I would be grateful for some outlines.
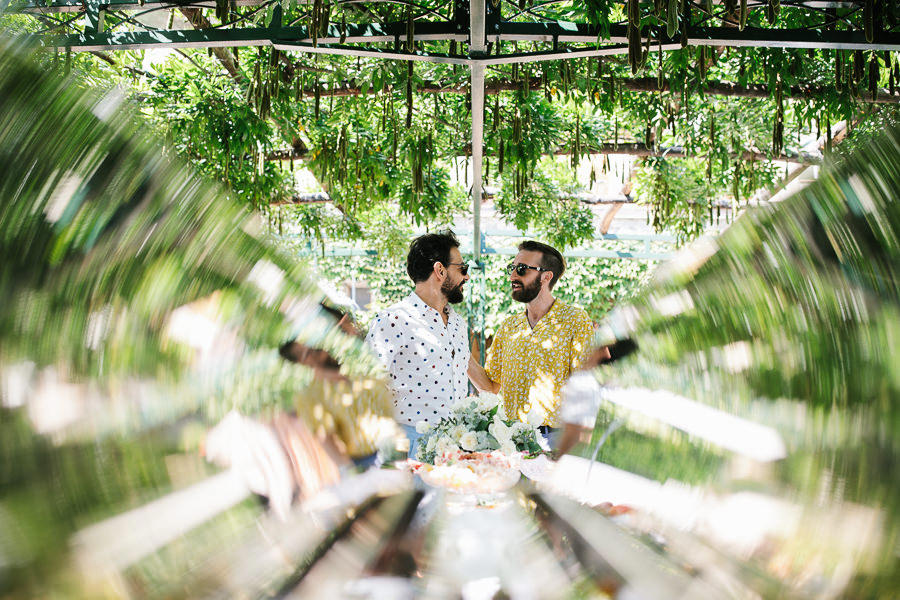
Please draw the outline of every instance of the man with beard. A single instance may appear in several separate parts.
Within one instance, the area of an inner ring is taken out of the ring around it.
[[[583,364],[590,353],[593,328],[592,320],[583,309],[567,304],[553,297],[552,290],[566,268],[563,257],[556,249],[537,241],[526,241],[519,245],[516,257],[507,267],[513,299],[525,304],[525,310],[509,317],[502,323],[487,354],[486,369],[479,369],[476,364],[469,365],[473,383],[481,389],[502,395],[507,416],[540,426],[542,432],[548,439],[551,432],[559,426],[559,410],[562,399],[562,389],[569,376]]]
[[[414,291],[405,299],[379,313],[374,320],[366,339],[388,372],[388,382],[393,393],[394,417],[410,439],[410,456],[414,456],[416,440],[421,436],[416,431],[416,423],[422,421],[433,423],[448,415],[453,404],[468,395],[467,371],[470,355],[466,322],[449,306],[463,301],[463,285],[468,281],[468,264],[463,262],[457,238],[451,231],[423,235],[412,241],[407,259],[407,272],[415,286]]]

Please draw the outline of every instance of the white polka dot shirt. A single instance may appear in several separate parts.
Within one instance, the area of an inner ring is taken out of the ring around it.
[[[373,321],[366,339],[388,372],[389,383],[394,397],[394,418],[402,425],[413,425],[420,420],[433,423],[448,415],[451,407],[456,401],[464,399],[468,393],[467,368],[470,354],[466,322],[448,305],[448,321],[446,326],[438,311],[428,306],[414,291],[409,297],[379,313]]]

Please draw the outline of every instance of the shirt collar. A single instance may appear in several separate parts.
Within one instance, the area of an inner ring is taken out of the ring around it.
[[[552,321],[554,322],[558,320],[557,315],[557,308],[560,304],[559,298],[555,298],[548,311],[535,325],[535,329],[543,323]],[[531,328],[530,324],[528,320],[527,309],[523,309],[521,313],[519,313],[522,325]]]
[[[410,305],[416,313],[423,317],[429,315],[438,313],[438,311],[425,303],[414,290],[406,299],[406,303]],[[448,304],[446,306],[446,314],[451,318],[455,313],[454,309]]]

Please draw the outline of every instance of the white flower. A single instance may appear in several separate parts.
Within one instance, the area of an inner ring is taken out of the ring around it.
[[[478,442],[476,433],[472,431],[468,431],[462,435],[459,441],[459,445],[464,449],[469,451],[473,451],[477,448]]]
[[[430,452],[434,451],[437,443],[437,436],[430,436],[426,444],[426,452]]]
[[[468,411],[472,402],[477,400],[477,398],[471,397],[467,397],[458,401],[452,406],[451,411],[458,414],[464,413]]]
[[[495,419],[498,418],[504,421],[510,420],[506,412],[504,404],[501,401],[498,406],[498,410],[495,415]]]
[[[533,429],[533,427],[526,423],[520,422],[516,422],[511,426],[512,432],[512,436],[514,437],[522,433]]]
[[[432,427],[428,422],[424,421],[418,421],[415,427],[417,434],[425,434],[431,431]]]
[[[436,445],[436,453],[439,455],[457,450],[458,448],[456,441],[446,436],[442,436],[438,441]]]
[[[462,437],[467,431],[466,427],[462,424],[458,424],[448,431],[448,435],[456,442],[460,441]]]
[[[506,442],[511,442],[511,429],[501,422],[495,420],[488,428],[489,431],[501,445]]]
[[[527,414],[527,423],[533,427],[537,427],[543,424],[545,416],[544,412],[541,408],[537,407],[533,407]]]
[[[501,442],[499,450],[504,454],[509,455],[515,454],[517,450],[514,444],[510,441]]]
[[[477,397],[477,407],[479,411],[485,412],[489,411],[499,404],[499,397],[491,393],[483,392]]]

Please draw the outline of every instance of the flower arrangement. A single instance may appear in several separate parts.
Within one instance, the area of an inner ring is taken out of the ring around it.
[[[496,451],[509,456],[519,453],[532,454],[542,450],[537,440],[537,431],[531,424],[509,420],[496,395],[482,392],[479,396],[470,396],[452,407],[451,414],[434,425],[421,421],[416,426],[417,432],[424,435],[418,441],[416,458],[423,463],[434,465],[441,464],[464,453],[490,453]]]

